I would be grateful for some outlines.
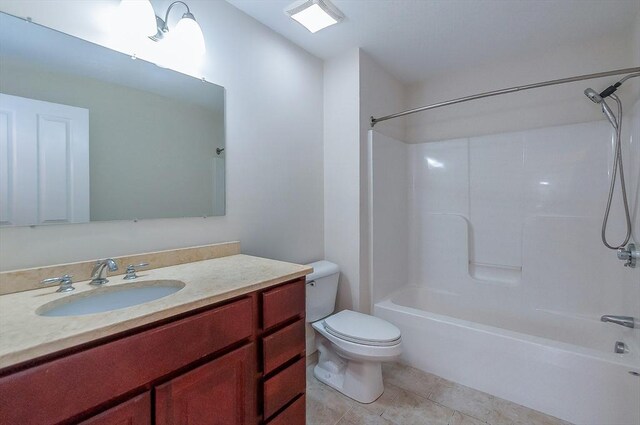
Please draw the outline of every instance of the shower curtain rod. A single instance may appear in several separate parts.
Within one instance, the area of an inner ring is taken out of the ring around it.
[[[526,90],[578,81],[593,79],[610,76],[640,72],[640,67],[635,67],[590,74],[589,74],[554,80],[496,90],[477,94],[454,99],[408,110],[378,118],[370,117],[370,123],[372,128],[379,122],[432,109],[473,100]]]

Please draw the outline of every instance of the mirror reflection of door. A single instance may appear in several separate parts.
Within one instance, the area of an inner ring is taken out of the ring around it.
[[[0,225],[9,226],[60,223],[80,223],[89,221],[89,113],[87,109],[9,95],[0,93]]]

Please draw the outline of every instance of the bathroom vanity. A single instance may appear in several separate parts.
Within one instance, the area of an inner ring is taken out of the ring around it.
[[[48,317],[37,314],[37,308],[52,299],[73,296],[56,292],[54,287],[0,296],[3,324],[0,333],[0,424],[42,424],[75,423],[96,425],[125,423],[133,425],[154,424],[305,424],[305,276],[312,270],[308,267],[242,255],[229,256],[156,269],[141,274],[140,281],[159,278],[182,279],[186,286],[176,293],[155,301],[119,310],[80,316]],[[75,292],[85,295],[97,290],[80,281]],[[116,276],[109,278],[111,287],[130,284]]]

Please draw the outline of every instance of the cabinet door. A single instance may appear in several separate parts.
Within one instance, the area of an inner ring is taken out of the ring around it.
[[[224,425],[247,424],[254,422],[257,416],[255,396],[256,388],[256,364],[254,343],[236,350],[176,378],[156,388],[156,425]]]
[[[132,399],[122,403],[100,414],[80,423],[79,425],[151,425],[151,412],[150,393],[146,392]]]

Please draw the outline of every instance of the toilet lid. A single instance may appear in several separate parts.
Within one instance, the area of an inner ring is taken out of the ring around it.
[[[366,345],[395,345],[399,342],[401,335],[400,330],[392,324],[382,319],[372,316],[348,310],[344,310],[323,320],[324,327],[327,332],[339,338]]]

